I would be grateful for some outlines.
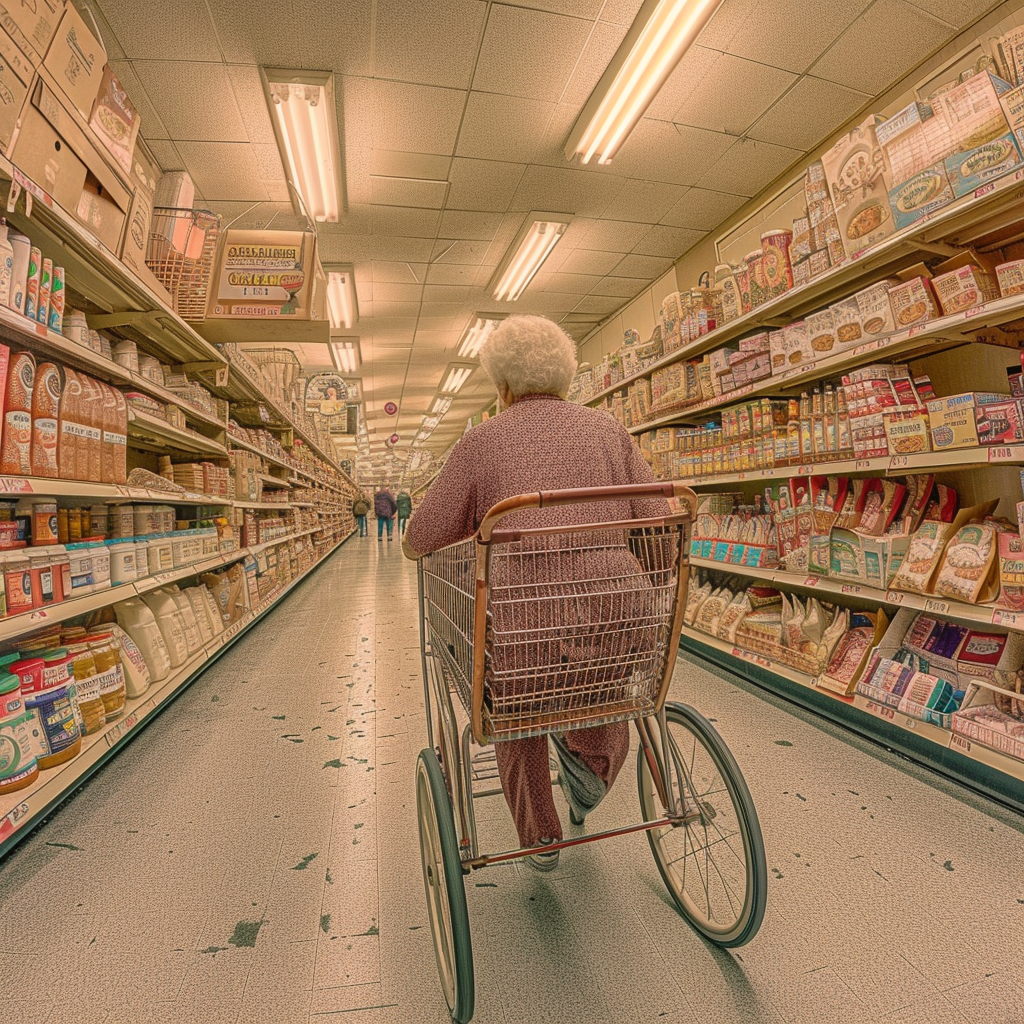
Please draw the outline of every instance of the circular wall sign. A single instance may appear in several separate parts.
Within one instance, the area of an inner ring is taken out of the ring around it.
[[[393,416],[397,413],[398,409],[397,405],[393,402],[387,402],[384,407],[385,413],[389,416]]]
[[[397,445],[400,439],[398,433],[390,435],[389,442],[392,446]]]

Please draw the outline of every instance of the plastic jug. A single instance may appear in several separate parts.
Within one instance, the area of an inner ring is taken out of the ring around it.
[[[198,592],[200,588],[192,587],[182,592],[190,605],[201,635],[201,641],[204,645],[212,641],[214,634],[205,600]]]
[[[126,692],[129,699],[140,696],[150,687],[151,677],[149,667],[141,650],[128,633],[116,624],[105,624],[104,629],[112,633],[119,647],[124,671]],[[162,645],[162,638],[157,627],[156,633]]]
[[[119,624],[128,634],[142,653],[149,671],[152,682],[158,682],[166,678],[172,668],[172,656],[163,632],[160,628],[154,613],[142,600],[133,598],[117,604],[115,610]],[[181,664],[185,659],[184,650],[184,640],[179,627],[174,651],[180,658],[173,664]],[[169,624],[168,633],[174,635]]]
[[[142,596],[142,601],[152,612],[166,643],[172,669],[178,667],[187,660],[189,653],[184,623],[174,598],[164,590],[157,590]]]
[[[177,606],[184,627],[187,647],[190,654],[194,653],[203,646],[203,640],[195,614],[187,597],[175,587],[168,587],[168,593]]]

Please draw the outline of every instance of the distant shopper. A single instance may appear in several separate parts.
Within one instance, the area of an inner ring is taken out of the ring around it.
[[[375,495],[374,506],[378,527],[378,542],[382,541],[382,535],[385,523],[387,527],[388,542],[392,542],[393,522],[398,507],[394,497],[386,485],[381,485]]]
[[[360,537],[366,537],[368,532],[366,519],[371,507],[369,502],[365,494],[361,492],[352,503],[352,512],[358,523]]]
[[[405,491],[401,491],[396,497],[399,534],[400,538],[403,536],[406,524],[412,512],[412,500],[410,495]]]
[[[419,505],[403,540],[403,551],[412,559],[474,535],[489,508],[512,495],[553,489],[649,483],[655,478],[630,435],[607,413],[565,401],[577,364],[576,343],[552,321],[538,316],[512,316],[500,323],[479,352],[480,364],[494,384],[504,412],[468,431],[453,449],[447,463]],[[563,837],[562,828],[552,795],[547,735],[495,743],[498,773],[523,846],[549,845]],[[624,763],[629,747],[629,725],[625,722],[569,731],[552,738],[559,763],[559,780],[568,798],[572,823],[577,824],[601,801]],[[516,512],[506,527],[560,526],[666,515],[670,509],[664,499],[645,499]],[[589,553],[577,564],[580,580],[622,577],[641,572],[635,559],[626,548]],[[531,855],[532,865],[543,870],[556,866],[558,850]]]

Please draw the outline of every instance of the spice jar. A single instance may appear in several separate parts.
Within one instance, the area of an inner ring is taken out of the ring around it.
[[[6,598],[7,615],[14,615],[32,610],[34,604],[30,561],[26,555],[11,555],[7,557],[4,569],[4,586]]]
[[[38,501],[33,503],[32,510],[32,546],[39,546],[52,545],[58,543],[58,530],[57,505],[55,501]]]
[[[126,686],[124,669],[120,655],[119,646],[112,632],[100,632],[89,634],[86,640],[93,654],[98,674],[100,690],[107,724],[121,716],[125,710]]]
[[[71,644],[67,649],[71,659],[79,712],[81,716],[83,733],[87,735],[99,731],[105,723],[104,703],[101,696],[99,672],[91,647],[85,642]]]
[[[61,599],[57,594],[55,587],[52,560],[52,555],[39,552],[31,555],[29,559],[34,607],[38,607],[52,604]]]

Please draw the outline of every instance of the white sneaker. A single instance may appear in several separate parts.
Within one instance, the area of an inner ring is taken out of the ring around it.
[[[558,865],[560,850],[557,849],[552,851],[532,854],[528,855],[526,859],[534,869],[544,872],[553,870]],[[542,846],[546,846],[556,842],[555,838],[543,838],[538,841],[537,845]]]

